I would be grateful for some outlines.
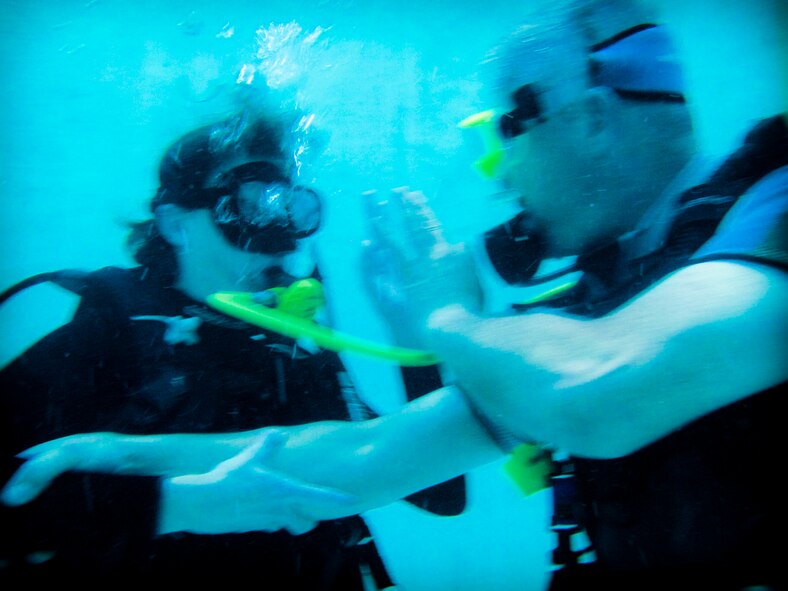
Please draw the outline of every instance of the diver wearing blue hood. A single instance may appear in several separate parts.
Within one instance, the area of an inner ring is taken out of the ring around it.
[[[267,425],[290,425],[317,420],[361,420],[375,415],[356,392],[338,355],[221,313],[205,303],[212,293],[233,290],[285,294],[291,285],[319,279],[311,240],[321,223],[322,198],[313,190],[295,183],[289,169],[287,121],[247,113],[189,132],[166,151],[159,168],[159,188],[150,204],[154,218],[134,225],[128,240],[139,266],[132,268],[109,267],[93,272],[63,271],[36,276],[3,293],[3,300],[38,282],[51,281],[81,295],[79,307],[69,323],[43,338],[2,370],[3,482],[20,463],[15,454],[29,446],[56,437],[88,430],[115,431],[131,434],[232,432]],[[361,565],[373,572],[380,588],[391,584],[363,520],[355,517],[331,522],[297,539],[298,525],[282,532],[206,537],[162,534],[172,506],[162,506],[159,479],[68,475],[30,507],[0,510],[0,579],[19,583],[32,580],[75,581],[101,575],[117,582],[122,577],[260,576],[284,583],[290,589],[365,590]],[[464,483],[458,480],[411,501],[436,513],[455,514],[464,508]],[[409,395],[425,393],[441,384],[435,366],[402,369]]]
[[[579,281],[556,297],[497,316],[486,315],[473,261],[466,246],[448,244],[423,194],[399,190],[389,204],[399,204],[408,222],[402,236],[386,236],[393,257],[407,245],[416,255],[400,259],[399,293],[407,296],[412,324],[424,328],[423,343],[441,359],[454,384],[418,399],[396,412],[361,423],[325,423],[235,434],[235,441],[255,444],[240,454],[221,437],[194,439],[185,435],[129,440],[110,434],[85,434],[36,447],[2,498],[20,504],[36,496],[56,473],[79,469],[164,476],[167,496],[192,507],[231,502],[234,512],[184,515],[175,528],[210,533],[251,526],[276,530],[298,517],[317,521],[362,512],[499,458],[527,441],[553,454],[556,546],[553,590],[712,589],[718,591],[787,588],[783,537],[787,522],[780,476],[788,331],[788,129],[783,113],[756,124],[732,156],[708,170],[697,157],[691,120],[675,55],[653,13],[628,0],[583,0],[550,4],[556,13],[538,15],[543,24],[523,26],[498,57],[504,109],[471,119],[501,136],[484,135],[492,151],[478,163],[516,195],[524,213],[486,237],[490,262],[513,282],[538,281],[541,259],[575,258]],[[353,495],[333,506],[297,504],[273,518],[262,475],[283,474]],[[585,530],[592,546],[581,547],[575,534]],[[286,446],[264,444],[285,437]]]

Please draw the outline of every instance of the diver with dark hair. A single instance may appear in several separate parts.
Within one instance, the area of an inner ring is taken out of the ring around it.
[[[153,218],[133,225],[128,241],[138,265],[132,268],[109,267],[90,272],[68,270],[41,274],[6,290],[3,300],[38,282],[50,281],[81,296],[78,308],[70,322],[41,339],[2,370],[3,482],[19,467],[15,454],[36,443],[81,431],[115,431],[126,434],[235,432],[265,425],[291,425],[318,420],[362,420],[376,415],[358,395],[337,353],[227,315],[205,302],[211,294],[222,292],[256,292],[282,299],[304,282],[320,285],[313,240],[321,224],[322,200],[317,192],[294,181],[289,121],[244,113],[187,133],[168,148],[159,166],[159,187],[150,205]],[[222,575],[265,578],[295,590],[366,590],[362,568],[380,589],[393,584],[361,517],[332,521],[298,538],[299,527],[272,533],[253,532],[213,537],[168,532],[169,515],[180,507],[165,502],[157,478],[73,474],[62,477],[40,500],[25,508],[1,508],[0,579],[20,582],[43,579],[61,581],[93,577]],[[465,508],[464,482],[460,479],[410,499],[415,505],[439,514],[457,514]],[[434,366],[401,368],[409,396],[418,396],[440,385],[440,377]],[[310,315],[320,314],[321,301],[310,303]],[[278,493],[287,496],[286,481]]]

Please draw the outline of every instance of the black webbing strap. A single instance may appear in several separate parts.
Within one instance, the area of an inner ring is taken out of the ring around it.
[[[583,531],[578,515],[579,499],[577,491],[575,478],[573,473],[574,467],[570,460],[553,460],[554,470],[551,476],[551,483],[554,501],[554,510],[550,529],[557,535],[557,544],[552,553],[552,563],[558,566],[569,566],[578,564],[581,556],[593,550],[590,546],[578,550],[572,549],[572,536]]]

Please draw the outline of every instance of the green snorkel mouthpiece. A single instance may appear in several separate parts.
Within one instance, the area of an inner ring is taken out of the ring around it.
[[[270,296],[270,299],[254,297],[256,302],[269,306],[278,311],[313,321],[317,313],[326,303],[324,290],[322,284],[313,277],[296,281],[288,287],[275,287],[264,292],[263,296]]]

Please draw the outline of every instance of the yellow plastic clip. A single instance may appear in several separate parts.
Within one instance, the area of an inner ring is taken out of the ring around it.
[[[474,166],[485,178],[494,179],[497,175],[504,156],[504,148],[503,143],[498,135],[496,127],[496,112],[492,110],[487,110],[467,117],[457,125],[463,129],[475,128],[480,132],[484,148],[484,154],[474,162]]]
[[[275,309],[287,313],[310,320],[314,319],[318,310],[326,304],[324,288],[318,280],[311,278],[307,278],[296,281],[288,287],[276,287],[269,290],[276,295],[276,302]]]
[[[504,470],[521,491],[527,496],[547,488],[550,483],[550,476],[552,472],[552,462],[549,456],[539,446],[531,444],[521,444],[514,449],[509,459],[504,465]]]

